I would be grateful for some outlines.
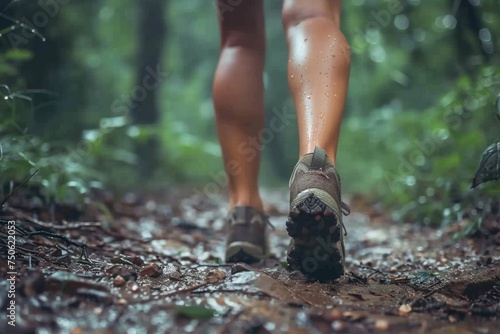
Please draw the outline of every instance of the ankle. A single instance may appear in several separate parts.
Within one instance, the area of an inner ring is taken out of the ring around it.
[[[263,204],[263,203],[259,195],[257,194],[258,195],[250,196],[231,196],[229,201],[229,205],[230,209],[231,209],[236,206],[249,206],[254,208],[262,212],[264,211]]]
[[[299,158],[303,157],[306,154],[313,154],[316,146],[322,148],[333,165],[336,167],[336,151],[334,148],[326,146],[327,145],[315,145],[314,147],[310,147],[303,151],[301,149]]]

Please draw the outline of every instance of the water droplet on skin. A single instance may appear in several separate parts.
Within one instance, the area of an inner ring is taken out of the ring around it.
[[[307,99],[310,99],[311,97],[311,95],[309,95],[308,94]]]
[[[289,77],[293,79],[294,75],[292,75],[294,74],[290,75],[291,76]]]
[[[34,33],[37,31],[34,29],[32,29],[31,32]]]
[[[329,93],[325,93],[325,96],[329,97]],[[322,114],[321,113],[321,115],[322,115]]]
[[[328,35],[328,38],[332,37],[330,36],[332,35]]]
[[[325,61],[325,58],[323,58],[322,61]]]
[[[42,38],[42,42],[45,42],[46,40],[46,38]]]
[[[323,118],[323,113],[321,112],[320,114],[320,118]]]
[[[334,94],[334,97],[337,97],[337,94]]]

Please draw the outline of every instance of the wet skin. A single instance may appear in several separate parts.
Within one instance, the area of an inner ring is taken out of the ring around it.
[[[263,210],[258,188],[258,178],[260,159],[260,150],[254,149],[254,154],[249,155],[243,143],[257,137],[264,126],[264,108],[263,75],[265,59],[265,26],[262,0],[243,0],[228,11],[226,1],[219,0],[219,21],[221,40],[221,52],[214,79],[213,96],[218,136],[220,141],[229,185],[229,206],[248,205]],[[288,78],[290,90],[296,107],[299,133],[300,155],[313,152],[315,146],[321,146],[335,164],[341,122],[346,98],[350,65],[350,56],[349,45],[340,30],[341,0],[283,0],[282,22],[287,40],[289,53],[288,68]]]

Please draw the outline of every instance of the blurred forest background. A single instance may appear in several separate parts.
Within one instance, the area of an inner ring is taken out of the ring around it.
[[[104,188],[119,191],[127,189],[164,189],[183,184],[204,193],[207,184],[220,182],[222,170],[221,155],[215,132],[211,93],[212,77],[217,63],[219,42],[215,1],[123,0],[0,1],[0,34],[0,141],[1,145],[0,180],[4,185],[22,181],[35,170],[40,170],[29,183],[42,185],[40,190],[57,201],[85,201],[90,188]],[[432,1],[410,0],[352,0],[343,2],[342,29],[351,45],[352,63],[349,92],[338,160],[344,191],[350,194],[368,194],[395,212],[394,218],[436,224],[460,220],[465,207],[473,205],[477,228],[488,202],[475,200],[499,195],[498,185],[488,183],[473,192],[468,189],[482,153],[487,146],[500,138],[500,126],[495,119],[497,95],[500,91],[500,2],[492,0],[454,0]],[[282,1],[270,0],[265,2],[268,44],[265,80],[268,121],[276,110],[293,112],[286,74],[287,51],[280,18]],[[263,147],[262,185],[266,187],[285,187],[298,155],[297,127],[293,122]]]

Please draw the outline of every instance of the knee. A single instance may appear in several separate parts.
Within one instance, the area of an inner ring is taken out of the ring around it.
[[[328,20],[334,23],[336,28],[340,29],[340,0],[319,0],[314,2],[302,0],[284,0],[282,14],[282,22],[284,30],[286,31],[304,22],[315,19]]]
[[[256,50],[263,50],[265,47],[265,39],[264,35],[256,32],[250,32],[237,30],[233,30],[227,32],[223,38],[223,47],[228,48],[246,48]]]
[[[263,7],[263,0],[225,0],[229,3],[232,3],[233,7],[230,11],[225,13],[219,9],[219,17],[221,33],[222,43],[224,47],[239,47],[255,49],[261,49],[265,44],[265,33]],[[219,4],[224,4],[224,1],[219,0]]]

